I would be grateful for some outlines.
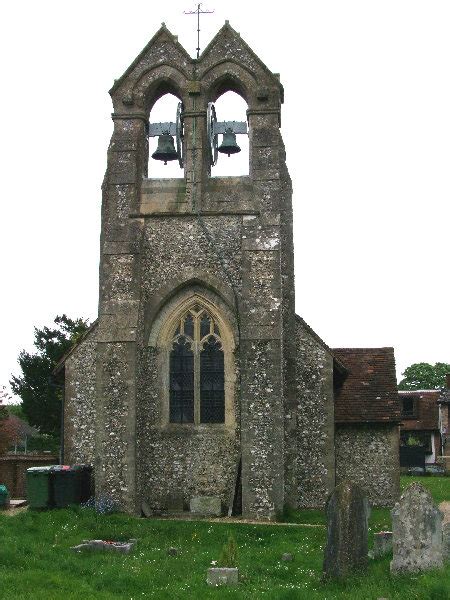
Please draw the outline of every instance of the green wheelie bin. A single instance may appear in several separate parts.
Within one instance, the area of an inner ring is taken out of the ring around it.
[[[65,508],[71,505],[78,504],[80,503],[80,496],[79,473],[71,467],[65,466],[56,466],[52,468],[52,478],[54,503],[57,508]]]
[[[51,466],[46,466],[44,467],[36,467],[28,468],[26,474],[26,479],[27,499],[30,508],[49,508],[52,506],[51,477]]]
[[[81,464],[79,465],[73,465],[72,468],[77,474],[78,478],[79,494],[79,502],[83,503],[90,499],[93,495],[92,466],[88,465]]]
[[[0,509],[5,508],[7,508],[9,504],[9,495],[7,487],[1,483],[0,488]]]

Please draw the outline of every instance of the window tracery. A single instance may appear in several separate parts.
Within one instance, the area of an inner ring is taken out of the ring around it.
[[[225,423],[225,378],[224,355],[222,340],[218,323],[207,310],[196,304],[185,313],[177,323],[171,339],[171,345],[169,361],[169,422],[174,423]]]

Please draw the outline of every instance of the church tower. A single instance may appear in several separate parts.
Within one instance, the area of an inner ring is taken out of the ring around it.
[[[164,24],[111,90],[114,129],[110,144],[103,187],[100,271],[99,317],[84,340],[65,358],[65,448],[67,461],[94,463],[96,494],[111,496],[125,511],[140,514],[143,504],[151,510],[187,507],[194,496],[220,497],[223,510],[255,518],[271,518],[286,505],[299,506],[298,421],[296,391],[297,322],[294,313],[294,291],[291,187],[280,130],[280,111],[284,93],[278,75],[271,73],[227,21],[198,59],[192,59]],[[244,176],[213,176],[218,152],[237,152],[236,134],[249,134],[249,174]],[[221,121],[215,110],[215,102],[228,91],[236,92],[247,105],[245,122]],[[159,146],[152,158],[178,161],[181,178],[152,178],[153,161],[149,161],[149,141],[157,137]],[[157,123],[151,118],[154,104],[168,92],[178,99],[178,110],[171,123]]]
[[[197,60],[191,58],[164,24],[111,90],[114,126],[103,187],[99,313],[96,374],[97,414],[96,450],[96,488],[114,494],[129,511],[139,511],[142,501],[161,508],[170,496],[220,496],[225,505],[232,503],[237,481],[241,480],[243,514],[255,517],[269,518],[289,500],[290,484],[289,459],[290,409],[294,396],[294,295],[291,184],[285,162],[285,151],[279,128],[283,90],[278,76],[272,73],[227,22]],[[211,177],[218,131],[212,103],[230,89],[240,95],[248,105],[249,176]],[[180,100],[179,138],[184,177],[176,179],[152,179],[151,167],[147,173],[149,118],[154,103],[168,91]]]

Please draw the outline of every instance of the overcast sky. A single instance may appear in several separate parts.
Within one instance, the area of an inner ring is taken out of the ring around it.
[[[252,2],[211,0],[203,6],[216,12],[202,18],[201,47],[205,46],[227,19],[273,72],[279,72],[286,92],[281,124],[293,186],[296,296],[296,310],[331,347],[395,346],[398,375],[412,362],[450,362],[449,328],[450,68],[450,3],[446,0],[327,0]],[[2,293],[0,363],[0,385],[7,384],[21,348],[32,349],[33,326],[49,325],[57,314],[95,318],[97,313],[101,186],[112,127],[109,90],[115,78],[119,77],[164,21],[192,56],[196,51],[196,18],[182,13],[196,7],[189,2],[89,0],[6,3],[2,10],[0,45],[2,59],[1,128],[2,231],[0,236]],[[224,109],[218,118],[233,118]]]

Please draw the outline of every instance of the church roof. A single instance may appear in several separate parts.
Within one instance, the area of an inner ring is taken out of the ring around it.
[[[400,407],[396,379],[394,352],[393,348],[386,347],[384,348],[340,348],[332,350],[334,356],[346,367],[348,374],[336,392],[335,397],[335,423],[384,422],[400,422]]]

